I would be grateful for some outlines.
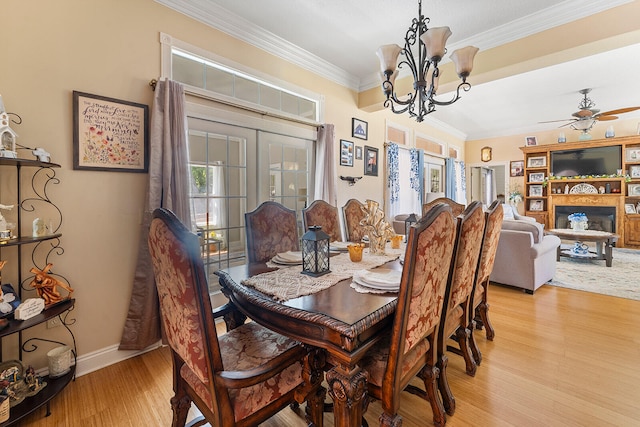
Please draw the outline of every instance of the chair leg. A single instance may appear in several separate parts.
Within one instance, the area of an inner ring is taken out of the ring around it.
[[[323,387],[319,387],[316,391],[307,397],[307,402],[305,414],[305,418],[307,422],[307,427],[323,427],[324,403],[326,395],[326,389]]]
[[[380,427],[401,427],[402,425],[402,418],[401,416],[397,414],[391,415],[383,412],[380,416],[379,419],[380,423]]]
[[[170,401],[173,413],[172,427],[183,427],[186,425],[186,421],[191,404],[191,400],[187,394],[182,392],[177,392],[175,396],[170,399]]]
[[[442,397],[443,405],[447,415],[453,415],[455,412],[455,399],[452,393],[449,385],[447,376],[446,371],[448,360],[447,355],[441,354],[437,363],[439,369],[438,384],[438,388]]]
[[[433,415],[433,422],[436,427],[443,427],[446,423],[446,417],[443,403],[438,392],[438,385],[439,369],[436,367],[425,366],[421,371],[418,376],[423,380],[426,392],[426,398],[430,403]]]
[[[490,321],[488,316],[489,304],[483,301],[477,306],[477,312],[479,315],[485,328],[486,338],[492,342],[495,336],[495,331]]]
[[[482,356],[481,352],[478,347],[475,338],[474,327],[475,329],[475,321],[472,321],[468,327],[469,333],[470,331],[469,338],[469,346],[474,360],[476,365],[480,365],[482,360]]]
[[[466,373],[471,376],[475,376],[477,366],[474,359],[469,346],[469,341],[470,333],[468,329],[463,327],[459,327],[454,334],[456,340],[459,344],[462,355],[465,361],[466,367]]]

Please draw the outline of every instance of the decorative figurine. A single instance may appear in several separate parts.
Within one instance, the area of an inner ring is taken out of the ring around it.
[[[13,158],[17,158],[16,143],[15,141],[18,135],[9,127],[9,113],[5,111],[4,104],[0,95],[0,157]]]
[[[41,237],[46,235],[46,228],[44,220],[40,218],[35,218],[32,224],[33,236],[34,237]]]
[[[44,148],[38,147],[36,149],[32,151],[32,153],[39,161],[44,162],[50,162],[50,153],[45,150]]]
[[[39,297],[45,300],[45,306],[49,306],[64,300],[57,289],[58,286],[68,291],[67,300],[74,291],[71,287],[48,274],[53,264],[49,263],[44,269],[38,270],[35,266],[29,270],[36,275],[31,283],[31,287],[35,288]]]
[[[8,231],[8,224],[6,220],[2,215],[0,212],[0,231]],[[8,205],[0,204],[0,210],[9,210],[13,209],[14,205]]]

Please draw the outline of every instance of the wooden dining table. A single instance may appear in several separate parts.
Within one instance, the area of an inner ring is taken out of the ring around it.
[[[326,358],[326,378],[329,394],[333,401],[335,427],[361,427],[367,388],[367,375],[357,364],[372,346],[381,338],[381,331],[390,327],[398,298],[395,293],[376,294],[372,293],[360,293],[351,288],[351,279],[343,280],[328,288],[315,293],[280,302],[242,283],[246,279],[260,273],[275,270],[264,264],[234,266],[217,272],[222,290],[238,311],[232,322],[243,322],[246,316],[266,327],[311,346],[324,350]],[[383,267],[402,270],[402,265],[396,260],[387,263]]]

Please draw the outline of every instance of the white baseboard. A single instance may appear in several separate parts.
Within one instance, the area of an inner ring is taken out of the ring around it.
[[[117,344],[89,353],[83,355],[77,358],[76,377],[84,375],[111,365],[156,349],[162,345],[160,340],[158,342],[142,350],[118,350],[119,345]]]

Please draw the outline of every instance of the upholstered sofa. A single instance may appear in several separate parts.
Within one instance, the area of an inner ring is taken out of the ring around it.
[[[561,242],[557,236],[544,235],[543,225],[527,218],[518,220],[512,219],[504,219],[502,226],[493,270],[490,277],[491,281],[521,288],[531,295],[539,287],[553,278],[556,270],[556,261],[557,249]]]

